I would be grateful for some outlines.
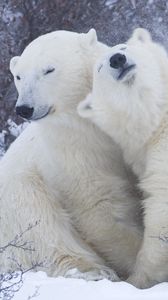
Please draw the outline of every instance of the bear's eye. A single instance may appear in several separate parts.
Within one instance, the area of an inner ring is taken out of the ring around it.
[[[16,77],[17,80],[21,80],[21,78],[18,74]]]
[[[48,68],[48,69],[44,71],[44,75],[46,75],[55,71],[55,68]]]

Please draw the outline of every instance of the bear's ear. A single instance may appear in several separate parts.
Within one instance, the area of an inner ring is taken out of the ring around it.
[[[92,28],[88,31],[87,36],[87,38],[90,45],[92,45],[96,43],[97,43],[97,34],[95,29],[93,28]]]
[[[10,71],[13,73],[14,68],[18,61],[20,57],[18,56],[14,56],[16,57],[11,58],[10,63]]]
[[[97,35],[96,30],[92,28],[92,29],[89,30],[88,33],[84,33],[80,34],[82,41],[84,41],[85,46],[86,44],[91,46],[97,43]]]
[[[150,42],[152,39],[150,34],[149,31],[143,28],[139,28],[135,29],[131,38],[130,41],[135,41],[137,40],[143,43]]]
[[[92,114],[93,114],[93,110],[91,104],[91,96],[93,95],[89,94],[86,98],[86,99],[79,103],[78,107],[77,108],[78,113],[81,117],[86,118],[91,118]]]

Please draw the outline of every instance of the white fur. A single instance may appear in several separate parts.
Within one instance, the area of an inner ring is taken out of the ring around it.
[[[90,122],[79,117],[76,111],[77,104],[91,91],[93,66],[97,58],[108,51],[107,47],[97,41],[95,31],[91,30],[88,34],[80,34],[63,31],[54,32],[40,37],[34,41],[28,46],[20,57],[12,59],[10,66],[14,76],[19,95],[17,105],[28,105],[34,108],[33,118],[40,120],[31,123],[12,145],[0,163],[0,196],[1,218],[0,245],[5,245],[30,224],[40,222],[23,236],[24,241],[32,241],[36,251],[32,252],[11,248],[5,252],[1,263],[6,268],[14,265],[12,261],[6,259],[12,249],[16,258],[26,267],[30,267],[32,259],[43,261],[46,256],[48,263],[47,273],[55,275],[62,274],[66,276],[68,270],[75,268],[80,272],[87,272],[83,278],[99,278],[103,276],[114,280],[118,280],[115,270],[119,275],[125,276],[132,270],[141,240],[141,229],[140,221],[134,221],[139,213],[138,200],[128,179],[128,172],[124,165],[121,153],[119,149],[110,138],[103,133]],[[54,71],[46,75],[46,69],[54,67]],[[41,118],[46,110],[50,112],[45,118]],[[15,77],[20,75],[20,81]]]
[[[156,283],[168,280],[168,243],[166,239],[168,232],[168,168],[167,164],[168,150],[168,122],[167,118],[168,108],[168,59],[167,54],[162,46],[153,42],[148,32],[142,29],[137,29],[126,45],[126,49],[122,50],[123,46],[119,45],[112,48],[111,53],[102,58],[95,69],[94,76],[93,90],[86,100],[81,103],[78,108],[80,115],[88,117],[113,138],[120,146],[123,152],[125,160],[132,168],[137,175],[140,181],[140,186],[145,195],[144,206],[144,220],[145,230],[143,243],[137,258],[136,266],[132,275],[128,281],[142,288],[149,287]],[[110,67],[109,60],[116,53],[123,53],[129,62],[130,58],[137,66],[125,76],[123,80],[116,80],[114,74],[115,70]]]

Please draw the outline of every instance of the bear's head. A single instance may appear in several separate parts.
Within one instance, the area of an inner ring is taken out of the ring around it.
[[[92,119],[98,126],[115,139],[115,141],[125,149],[128,147],[139,147],[145,144],[159,125],[162,118],[168,105],[168,59],[167,54],[162,46],[152,41],[150,34],[144,29],[139,28],[135,30],[132,36],[126,44],[122,44],[112,47],[108,54],[105,55],[97,64],[94,71],[93,89],[91,94],[85,100],[79,104],[78,109],[80,115]]]
[[[75,110],[78,103],[80,101],[84,98],[91,89],[92,85],[92,79],[93,67],[96,60],[105,50],[106,46],[98,42],[95,30],[91,29],[87,34],[81,34],[65,31],[58,31],[43,35],[36,39],[27,46],[21,56],[13,57],[10,62],[10,69],[14,77],[15,84],[19,94],[16,106],[16,113],[25,118],[31,120],[36,120],[55,113],[57,114],[68,111]]]

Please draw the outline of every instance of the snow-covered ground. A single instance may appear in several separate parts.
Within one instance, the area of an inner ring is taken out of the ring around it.
[[[32,299],[43,300],[168,300],[168,283],[159,284],[152,288],[144,290],[137,289],[131,285],[124,282],[120,282],[114,283],[109,281],[105,279],[100,281],[95,282],[93,281],[87,282],[82,279],[67,279],[62,277],[56,278],[52,278],[48,277],[44,272],[39,272],[35,273],[29,273],[25,274],[23,286],[21,288],[15,295],[13,299],[16,300],[28,300]]]

